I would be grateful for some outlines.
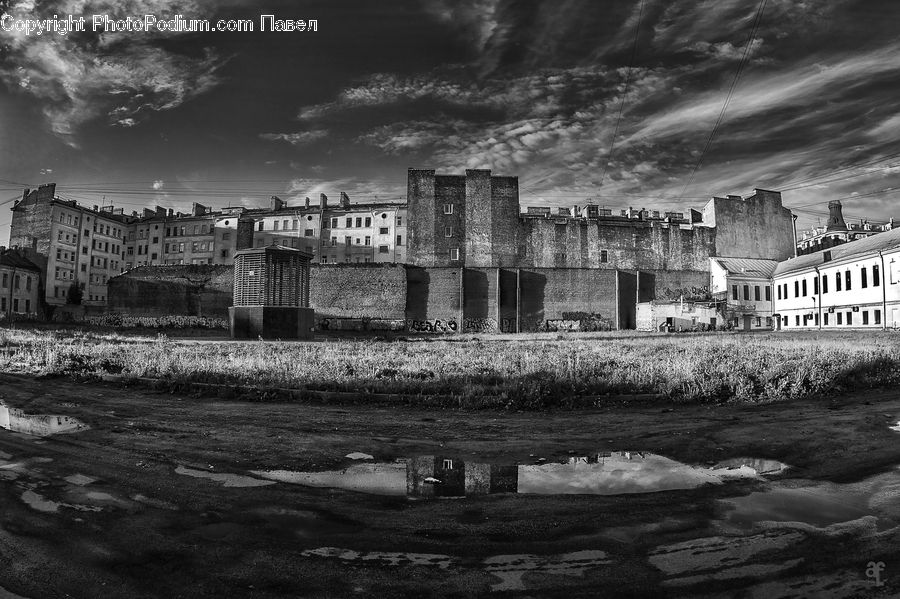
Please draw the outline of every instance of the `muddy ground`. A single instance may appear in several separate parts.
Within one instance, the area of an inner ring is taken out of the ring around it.
[[[91,428],[42,438],[0,429],[0,597],[366,597],[477,596],[592,597],[601,596],[816,597],[897,596],[900,586],[900,433],[889,429],[900,420],[900,394],[892,391],[765,405],[690,406],[614,401],[591,411],[540,413],[466,412],[387,407],[337,406],[226,401],[115,384],[77,383],[67,379],[0,375],[0,400],[30,414],[69,415]],[[344,456],[354,451],[372,455],[379,464],[426,454],[475,464],[537,464],[621,451],[648,452],[693,465],[713,465],[731,458],[766,458],[792,466],[782,473],[689,489],[622,495],[540,495],[500,493],[451,498],[378,495],[270,481],[251,472],[281,470],[297,472],[341,470],[358,463]],[[734,519],[734,502],[759,496],[769,508]],[[878,579],[869,566],[884,562]],[[229,486],[235,479],[255,486]]]

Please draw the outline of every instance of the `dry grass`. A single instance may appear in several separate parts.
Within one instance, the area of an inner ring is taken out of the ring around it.
[[[611,333],[578,336],[550,335],[520,339],[477,337],[389,341],[345,340],[308,343],[244,342],[189,343],[172,341],[161,335],[155,339],[60,331],[0,331],[0,369],[82,376],[116,373],[181,382],[204,382],[286,388],[454,396],[462,406],[530,409],[584,405],[606,394],[656,393],[677,402],[767,402],[896,384],[900,378],[900,334],[876,331],[866,332],[750,335],[732,334],[651,335]]]

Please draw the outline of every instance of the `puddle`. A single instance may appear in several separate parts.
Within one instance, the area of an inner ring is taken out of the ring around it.
[[[96,482],[97,479],[84,475],[80,474],[76,474],[65,477],[63,480],[71,484],[78,486],[85,486],[94,482]]]
[[[60,508],[64,507],[73,509],[79,511],[94,511],[92,512],[102,511],[102,508],[98,507],[58,502],[49,500],[42,495],[33,490],[29,489],[22,493],[21,498],[24,503],[36,511],[47,513],[58,513]]]
[[[690,466],[653,453],[621,451],[569,457],[565,462],[530,465],[477,463],[444,456],[423,456],[386,463],[358,464],[342,470],[325,472],[253,471],[253,475],[275,481],[318,487],[326,487],[374,494],[419,497],[459,497],[500,493],[539,494],[547,495],[576,494],[608,495],[651,492],[693,488],[706,484],[720,484],[731,479],[752,478],[784,471],[788,466],[772,460],[741,459],[722,462],[712,467]]]
[[[275,484],[275,482],[270,480],[260,480],[256,478],[229,473],[216,473],[179,466],[174,470],[178,474],[207,479],[222,483],[226,487],[255,487]]]
[[[72,432],[87,429],[87,425],[72,417],[60,415],[26,415],[23,410],[0,405],[0,427],[12,431],[40,437]]]
[[[354,452],[345,456],[346,458],[354,460],[372,460],[375,458],[372,455],[360,452]]]
[[[900,493],[900,469],[872,477],[858,483],[840,484],[825,482],[795,481],[782,481],[772,484],[769,489],[744,496],[720,500],[729,508],[724,520],[741,527],[748,527],[759,522],[800,523],[819,528],[823,528],[868,517],[876,518],[876,530],[885,530],[900,524],[900,506],[896,500]]]
[[[888,427],[891,428],[889,429],[896,432],[900,432],[900,422],[899,420],[895,426]]]

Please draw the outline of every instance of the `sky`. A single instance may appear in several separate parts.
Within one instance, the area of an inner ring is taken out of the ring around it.
[[[750,195],[755,187],[782,191],[784,204],[795,208],[801,229],[824,221],[828,200],[841,199],[846,217],[877,221],[900,215],[900,161],[898,89],[900,85],[900,2],[884,0],[385,0],[272,1],[268,0],[0,0],[0,11],[13,19],[87,17],[87,32],[28,34],[0,29],[0,231],[7,235],[11,203],[26,187],[55,181],[58,195],[89,205],[111,204],[129,211],[157,205],[186,211],[195,200],[212,207],[265,205],[272,194],[293,203],[346,192],[353,201],[404,201],[409,166],[455,175],[476,167],[519,178],[521,206],[569,206],[594,201],[602,206],[674,210],[702,206],[712,195]],[[254,32],[92,32],[92,15],[201,19],[250,19]],[[316,32],[260,31],[262,14],[282,19],[317,21]]]

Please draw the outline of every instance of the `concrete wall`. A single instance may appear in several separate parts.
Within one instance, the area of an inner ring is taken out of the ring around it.
[[[616,271],[592,269],[554,269],[524,268],[520,271],[520,322],[522,331],[531,331],[566,328],[580,329],[584,327],[581,323],[595,322],[599,329],[604,322],[615,326],[616,314]]]
[[[310,270],[310,307],[315,309],[317,318],[366,318],[391,320],[404,318],[406,309],[407,280],[405,267],[400,264],[350,264],[324,265],[312,264]]]
[[[170,266],[149,266],[136,268],[109,280],[108,308],[112,312],[137,316],[153,316],[184,315],[228,318],[228,308],[232,305],[233,293],[233,267],[222,265],[174,265]]]

